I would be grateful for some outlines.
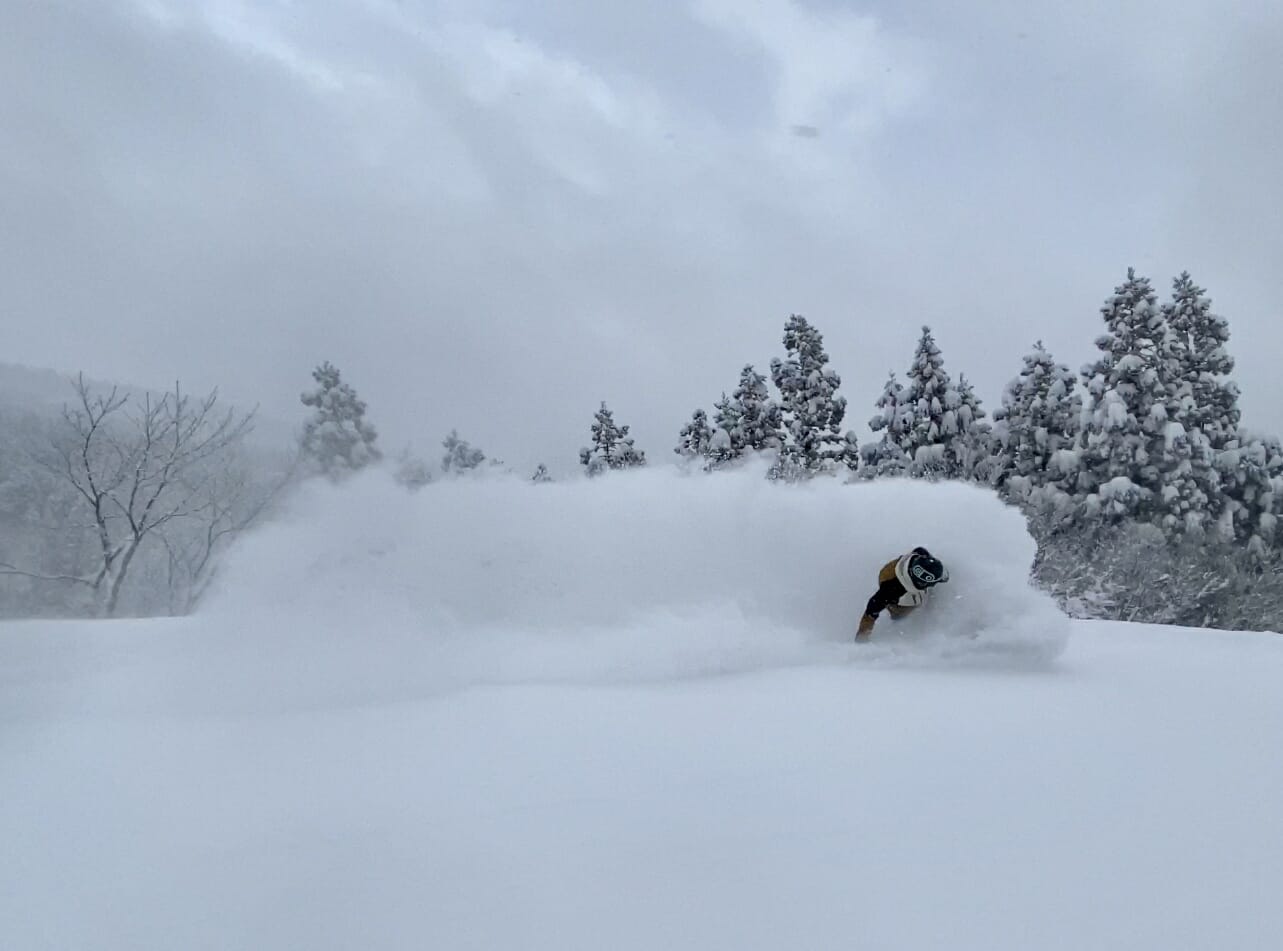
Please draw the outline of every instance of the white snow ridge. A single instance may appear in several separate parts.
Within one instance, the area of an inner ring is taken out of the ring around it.
[[[202,613],[186,619],[4,623],[0,636],[0,947],[34,951],[653,951],[658,950],[1153,951],[1273,947],[1283,926],[1281,849],[1283,638],[1064,620],[1025,580],[1033,550],[1017,516],[977,489],[915,483],[769,485],[758,473],[690,475],[651,470],[547,485],[488,478],[438,482],[411,496],[371,475],[339,488],[312,487],[285,521],[243,540]],[[880,564],[919,543],[940,555],[952,577],[932,604],[904,623],[881,619],[869,646],[850,641]]]

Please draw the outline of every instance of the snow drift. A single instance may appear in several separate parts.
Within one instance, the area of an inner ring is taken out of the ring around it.
[[[509,478],[446,481],[409,495],[376,473],[341,487],[311,486],[287,518],[243,541],[201,615],[246,646],[351,653],[350,663],[306,665],[313,670],[342,670],[342,690],[357,691],[363,676],[384,691],[390,679],[414,689],[516,681],[637,681],[822,663],[1040,663],[1058,654],[1068,626],[1053,604],[1026,582],[1034,550],[1020,516],[977,487],[912,482],[771,484],[754,472],[688,475],[659,469],[540,486]],[[884,616],[870,646],[852,644],[853,629],[885,560],[919,543],[933,550],[950,568],[951,580],[919,614],[897,624]]]
[[[201,616],[176,619],[0,624],[0,931],[7,949],[414,951],[424,948],[691,949],[1207,949],[1272,947],[1283,925],[1279,756],[1283,640],[1270,636],[1064,620],[1023,581],[1032,550],[1018,519],[977,489],[910,484],[770,486],[749,475],[686,476],[660,471],[547,487],[502,480],[438,485],[410,497],[375,475],[347,486],[311,488],[287,520],[245,539]],[[880,563],[912,543],[927,544],[950,564],[953,580],[909,628],[880,622],[875,645],[854,646],[850,631]],[[1012,673],[1058,648],[1067,624],[1075,634],[1062,659]]]

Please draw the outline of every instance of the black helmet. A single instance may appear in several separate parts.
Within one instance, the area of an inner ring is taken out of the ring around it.
[[[908,565],[908,573],[918,587],[923,588],[929,588],[939,583],[948,582],[948,572],[941,562],[933,556],[924,547],[916,547],[910,555]]]

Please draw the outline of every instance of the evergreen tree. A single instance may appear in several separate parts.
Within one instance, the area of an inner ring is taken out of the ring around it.
[[[783,443],[782,418],[779,406],[771,399],[766,378],[749,364],[742,369],[739,382],[733,394],[729,397],[723,392],[721,399],[715,403],[715,427],[712,431],[707,455],[713,468],[719,467],[748,453],[769,450],[778,450]]]
[[[909,465],[905,450],[910,422],[909,412],[904,402],[904,388],[898,381],[895,373],[891,372],[875,405],[878,411],[869,421],[869,427],[875,433],[882,433],[879,441],[865,446],[861,451],[863,459],[863,473],[866,478],[907,475]]]
[[[787,357],[772,359],[771,376],[781,395],[782,422],[786,436],[781,451],[780,470],[789,473],[813,473],[848,460],[849,444],[840,430],[846,407],[845,398],[835,395],[841,381],[837,373],[827,366],[829,358],[823,347],[822,335],[801,315],[791,315],[787,322],[783,339]]]
[[[405,447],[397,457],[393,477],[397,483],[413,492],[431,483],[432,475],[427,462],[412,453],[409,447]]]
[[[885,438],[881,441],[865,444],[860,450],[862,464],[859,470],[861,477],[866,479],[908,476],[911,468],[909,459],[898,444]]]
[[[902,399],[905,410],[905,432],[901,446],[910,464],[910,473],[916,477],[937,478],[954,478],[962,473],[953,441],[959,432],[958,413],[962,400],[943,364],[943,358],[929,327],[923,326]]]
[[[744,447],[740,423],[741,409],[737,403],[723,392],[721,398],[715,402],[715,422],[710,439],[708,457],[712,468],[720,467],[743,456]]]
[[[1221,537],[1234,540],[1246,546],[1255,555],[1261,555],[1277,541],[1276,530],[1280,507],[1283,503],[1283,446],[1276,437],[1260,436],[1241,431],[1217,456],[1217,465],[1224,482],[1226,503],[1221,514],[1219,527]]]
[[[742,450],[738,450],[734,445],[731,434],[726,430],[719,428],[712,431],[709,447],[707,467],[710,471],[724,466],[742,455]]]
[[[486,458],[483,452],[473,447],[465,440],[460,437],[456,430],[452,429],[449,435],[444,439],[442,444],[446,451],[442,458],[441,463],[442,470],[447,474],[460,475],[476,469],[484,462]]]
[[[580,460],[589,476],[596,476],[606,471],[645,466],[644,452],[635,448],[632,437],[628,436],[629,426],[617,426],[608,407],[603,401],[594,417],[592,428],[592,446],[581,449]]]
[[[859,443],[857,434],[852,430],[848,430],[844,435],[840,458],[842,463],[848,470],[848,482],[855,478],[864,478],[864,472],[862,471],[863,459],[862,449]]]
[[[747,363],[742,370],[739,383],[731,399],[735,408],[738,443],[743,450],[755,452],[780,448],[783,443],[783,426],[780,408],[770,397],[766,376],[755,371],[753,365]]]
[[[1039,340],[1031,352],[1025,355],[1022,371],[1004,390],[1001,407],[995,412],[995,481],[1001,493],[1009,499],[1024,501],[1039,493],[1055,497],[1053,507],[1063,508],[1073,490],[1077,469],[1077,443],[1081,427],[1081,397],[1076,388],[1077,379],[1067,366],[1057,363]]]
[[[1184,341],[1185,364],[1179,375],[1189,381],[1192,398],[1190,426],[1205,435],[1212,449],[1218,451],[1237,438],[1240,419],[1237,386],[1227,378],[1234,368],[1234,361],[1226,349],[1230,334],[1227,320],[1211,312],[1211,302],[1204,289],[1194,284],[1187,271],[1173,280],[1173,298],[1163,309],[1171,332]]]
[[[959,403],[957,414],[958,432],[953,441],[951,452],[955,465],[956,477],[988,483],[993,480],[995,469],[993,457],[993,438],[992,427],[980,400],[964,374],[960,374],[957,388]]]
[[[1128,268],[1127,279],[1101,309],[1108,331],[1095,340],[1102,357],[1084,369],[1091,406],[1085,429],[1080,485],[1084,492],[1084,512],[1089,516],[1099,515],[1112,520],[1131,518],[1148,521],[1161,512],[1163,479],[1161,467],[1172,434],[1168,429],[1168,372],[1163,360],[1168,348],[1165,323],[1149,281]]]
[[[709,454],[714,432],[709,424],[706,412],[702,409],[696,409],[691,419],[682,429],[679,434],[679,442],[674,452],[685,461],[706,458]]]
[[[1226,490],[1216,459],[1232,441],[1237,441],[1240,418],[1237,387],[1227,378],[1234,364],[1225,347],[1229,338],[1228,323],[1211,312],[1211,302],[1203,289],[1195,285],[1186,271],[1173,281],[1173,299],[1162,307],[1169,331],[1164,363],[1167,371],[1169,421],[1180,423],[1179,438],[1165,460],[1166,471],[1179,473],[1179,478],[1169,478],[1167,492],[1175,498],[1167,507],[1173,518],[1179,518],[1186,527],[1199,529],[1220,522],[1227,503]]]
[[[317,471],[333,479],[339,479],[378,461],[382,456],[376,445],[377,431],[365,418],[366,404],[359,399],[351,386],[342,382],[339,370],[327,361],[313,371],[312,375],[317,384],[317,389],[301,395],[301,402],[315,411],[305,423],[301,439],[302,454]]]
[[[1152,518],[1168,534],[1174,536],[1186,533],[1200,534],[1216,521],[1216,509],[1221,509],[1222,494],[1218,476],[1200,434],[1187,429],[1180,410],[1185,401],[1175,395],[1166,406],[1162,440],[1156,461],[1158,480]]]

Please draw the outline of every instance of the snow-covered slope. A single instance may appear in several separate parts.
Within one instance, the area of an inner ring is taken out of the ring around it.
[[[656,473],[545,487],[499,481],[436,485],[411,498],[374,479],[302,499],[291,520],[246,540],[204,613],[181,621],[10,624],[0,628],[0,945],[22,949],[823,948],[1267,948],[1283,928],[1280,800],[1283,644],[1278,637],[1084,623],[1070,624],[1022,581],[1033,551],[1016,518],[973,489],[911,485],[777,487],[749,478]],[[947,561],[954,578],[929,610],[904,625],[879,624],[877,644],[857,648],[848,637],[879,563],[910,544],[925,544]]]

